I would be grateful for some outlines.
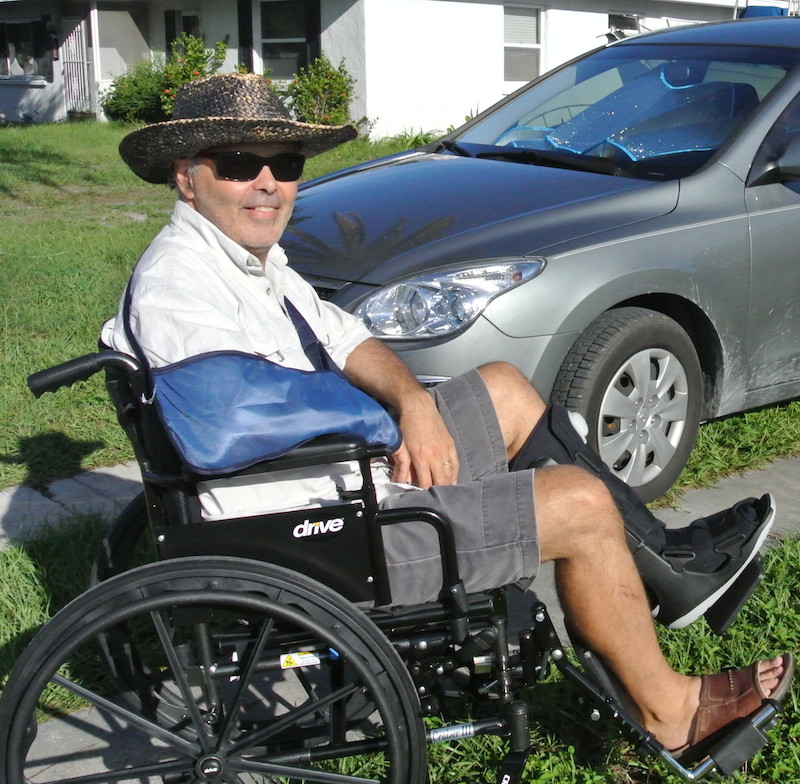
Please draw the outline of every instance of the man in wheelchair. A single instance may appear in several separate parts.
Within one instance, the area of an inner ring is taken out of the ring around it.
[[[309,372],[318,368],[301,333],[309,325],[324,367],[337,366],[352,385],[394,410],[402,441],[389,460],[374,461],[373,476],[382,509],[426,507],[443,512],[453,522],[459,568],[470,593],[510,584],[530,585],[541,562],[555,561],[557,588],[568,622],[617,677],[634,702],[643,726],[669,751],[694,746],[769,700],[782,700],[794,670],[790,653],[732,672],[692,677],[671,670],[659,648],[651,617],[672,628],[684,627],[725,600],[733,610],[716,626],[725,628],[757,583],[752,566],[773,522],[772,498],[748,499],[686,528],[670,532],[588,448],[579,430],[583,424],[560,405],[547,405],[518,371],[505,363],[492,363],[426,391],[391,349],[372,337],[357,318],[318,298],[313,288],[289,267],[279,241],[291,215],[304,159],[355,137],[353,126],[314,126],[293,121],[262,77],[229,73],[192,81],[177,94],[174,119],[132,131],[119,146],[123,159],[143,180],[174,184],[178,198],[170,221],[140,258],[120,313],[103,327],[102,341],[113,349],[142,357],[155,370],[210,352],[236,351]],[[200,500],[206,521],[337,503],[352,485],[354,468],[344,463],[327,470],[292,469],[264,483],[258,475],[202,482]],[[441,588],[440,554],[434,535],[402,523],[383,530],[392,596],[399,605],[435,600]]]

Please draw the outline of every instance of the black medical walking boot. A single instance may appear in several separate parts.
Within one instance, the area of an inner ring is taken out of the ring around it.
[[[654,617],[669,628],[681,628],[689,624],[726,598],[727,609],[711,626],[716,629],[725,629],[760,581],[757,555],[771,527],[774,517],[774,503],[769,495],[758,500],[750,498],[707,518],[700,518],[685,528],[669,529],[652,514],[633,489],[615,475],[583,439],[588,429],[583,418],[559,404],[551,404],[519,452],[510,463],[510,470],[521,470],[555,464],[573,464],[584,468],[600,478],[606,485],[624,521],[629,545],[643,581],[652,595]]]
[[[696,521],[687,527],[673,532],[678,536],[670,537],[661,553],[656,553],[627,531],[628,540],[635,562],[650,595],[654,617],[665,626],[675,629],[686,627],[704,614],[713,632],[723,634],[763,577],[758,554],[771,528],[775,514],[775,502],[770,494],[758,499],[750,498],[739,502],[729,509]],[[708,563],[716,564],[712,572],[707,570]],[[706,558],[698,557],[697,553],[704,553]]]

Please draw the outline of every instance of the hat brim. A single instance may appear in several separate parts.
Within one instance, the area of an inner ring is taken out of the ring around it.
[[[352,124],[333,126],[303,123],[292,120],[263,120],[222,117],[173,120],[153,124],[135,130],[124,137],[119,146],[119,153],[127,165],[141,178],[150,183],[167,183],[172,175],[174,161],[191,157],[203,150],[226,145],[250,143],[284,143],[297,145],[301,153],[307,157],[317,155],[355,138],[359,132]]]

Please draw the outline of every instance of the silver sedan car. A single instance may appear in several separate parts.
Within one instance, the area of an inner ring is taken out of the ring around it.
[[[609,465],[648,501],[671,486],[689,456],[700,421],[800,395],[800,242],[800,17],[732,21],[673,29],[619,41],[577,59],[535,81],[432,145],[322,177],[303,185],[285,243],[291,261],[326,297],[361,316],[373,334],[393,346],[423,380],[433,383],[494,359],[510,361],[529,377],[542,394],[584,414],[590,426],[589,439]]]

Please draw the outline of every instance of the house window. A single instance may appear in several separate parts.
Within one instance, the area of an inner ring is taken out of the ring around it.
[[[196,12],[188,12],[177,10],[167,10],[164,12],[165,20],[165,33],[168,50],[172,43],[183,34],[187,34],[196,37],[201,37],[200,26],[200,15]]]
[[[262,55],[264,68],[269,69],[271,77],[275,79],[291,79],[298,73],[300,68],[305,67],[319,54],[320,12],[319,0],[261,0],[261,33]]]
[[[516,82],[527,82],[539,75],[541,47],[540,34],[540,10],[527,5],[504,5],[504,65],[505,81]]]
[[[32,79],[37,77],[53,80],[53,51],[57,44],[51,37],[44,19],[16,19],[0,22],[0,77],[27,79]]]

